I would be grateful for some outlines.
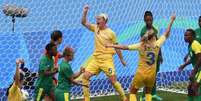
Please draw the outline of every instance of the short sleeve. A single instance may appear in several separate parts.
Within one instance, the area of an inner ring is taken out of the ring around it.
[[[49,69],[50,67],[50,65],[48,65],[46,59],[42,58],[40,61],[39,68],[39,72],[45,71]]]
[[[165,42],[166,38],[163,34],[156,42],[156,46],[161,47],[161,45]]]
[[[118,43],[117,40],[115,32],[112,32],[112,36],[111,40],[112,38],[112,43],[114,44]]]
[[[63,68],[65,69],[63,71],[66,78],[70,78],[73,74],[73,72],[71,66],[67,66]]]
[[[195,41],[192,43],[192,47],[191,45],[193,52],[194,50],[195,54],[201,53],[201,44],[199,42]]]
[[[96,27],[98,26],[94,24],[90,24],[89,26],[89,30],[93,32],[95,32]]]
[[[131,50],[138,50],[140,47],[141,43],[136,43],[138,44],[133,44],[128,46],[128,49]]]

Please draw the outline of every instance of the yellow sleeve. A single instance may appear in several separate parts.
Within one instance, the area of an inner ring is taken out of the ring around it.
[[[161,46],[166,40],[166,38],[163,34],[156,42],[156,46],[161,47]]]
[[[94,24],[90,24],[89,26],[89,30],[93,32],[95,32],[96,27],[98,26]]]
[[[18,87],[15,83],[15,81],[10,88],[9,90],[9,94],[12,94],[10,95],[15,94],[16,91]]]
[[[128,46],[128,49],[131,50],[138,50],[140,47],[141,43],[136,43],[138,44],[133,44]]]
[[[116,34],[114,32],[110,32],[112,33],[112,38],[111,39],[113,43],[114,44],[119,43],[117,41]]]
[[[193,41],[192,46],[191,45],[193,52],[194,50],[195,54],[201,53],[201,44],[199,42],[195,41]]]

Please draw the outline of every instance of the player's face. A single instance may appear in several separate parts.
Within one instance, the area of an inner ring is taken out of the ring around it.
[[[189,42],[187,43],[191,42],[192,39],[193,41],[193,37],[191,33],[192,32],[186,31],[184,35],[184,38],[185,42]]]
[[[66,56],[66,58],[68,61],[72,61],[74,57],[74,53],[72,52],[70,53]]]
[[[198,22],[200,29],[201,27],[201,19],[200,17]]]
[[[152,26],[153,20],[152,16],[146,16],[144,20],[146,24],[146,26],[151,28]]]
[[[58,44],[61,44],[62,42],[62,37],[58,39]]]
[[[103,17],[97,16],[96,18],[96,22],[99,28],[102,27],[104,27],[106,23],[105,19]]]

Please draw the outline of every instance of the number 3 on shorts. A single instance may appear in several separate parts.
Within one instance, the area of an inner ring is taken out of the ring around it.
[[[154,53],[149,51],[148,53],[147,51],[147,58],[150,60],[146,61],[148,65],[153,65],[155,62],[155,54]]]

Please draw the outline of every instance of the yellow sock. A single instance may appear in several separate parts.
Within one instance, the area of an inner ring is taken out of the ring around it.
[[[137,101],[136,94],[130,94],[130,100],[128,101]]]
[[[90,101],[90,97],[89,88],[85,87],[86,86],[81,87],[83,88],[84,97],[84,101]],[[89,85],[89,80],[82,78],[82,81],[83,85]]]
[[[145,101],[152,101],[152,95],[150,94],[145,94]]]
[[[118,82],[117,82],[113,85],[115,89],[120,95],[122,100],[124,101],[128,98],[125,96],[124,90],[122,88],[120,83]]]

